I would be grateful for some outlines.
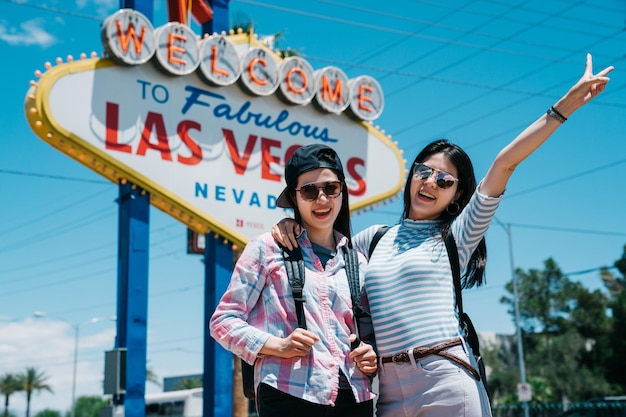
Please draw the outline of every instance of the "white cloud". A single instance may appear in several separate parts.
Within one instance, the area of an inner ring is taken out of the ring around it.
[[[62,415],[71,408],[75,335],[73,327],[66,323],[57,321],[28,319],[21,322],[0,322],[0,375],[7,373],[23,373],[27,367],[33,367],[47,376],[47,382],[54,392],[42,391],[33,395],[31,402],[31,416],[46,408],[61,411]],[[79,326],[80,331],[76,379],[76,397],[87,395],[103,396],[104,351],[112,349],[116,330],[109,325],[105,330],[87,334],[86,329],[89,324]],[[19,392],[11,395],[9,407],[12,413],[19,417],[25,416],[26,402],[24,393]]]
[[[60,411],[63,415],[71,409],[75,334],[75,328],[70,323],[49,317],[43,317],[39,319],[30,318],[19,321],[7,316],[0,316],[0,375],[7,373],[23,373],[27,367],[34,367],[48,376],[47,382],[54,392],[43,391],[33,395],[31,402],[31,417],[46,408]],[[103,396],[104,362],[105,352],[114,348],[116,328],[111,320],[103,318],[96,322],[87,321],[79,324],[79,340],[76,387],[76,397],[85,396]],[[193,350],[170,347],[164,342],[171,341],[171,336],[160,332],[148,331],[148,346],[157,345],[156,349],[148,352],[148,365],[161,381],[165,377],[202,373],[202,347]],[[25,394],[19,392],[11,395],[9,407],[11,413],[18,417],[24,417],[26,408]],[[145,387],[147,393],[161,392],[162,388],[148,382]]]
[[[83,9],[89,6],[89,7],[96,6],[96,13],[100,16],[108,16],[113,11],[119,9],[120,0],[76,0],[76,6],[78,10]]]
[[[30,46],[35,45],[40,46],[45,48],[57,42],[57,39],[43,28],[44,19],[33,19],[28,21],[21,23],[19,29],[7,26],[6,22],[0,22],[0,40],[12,45]]]

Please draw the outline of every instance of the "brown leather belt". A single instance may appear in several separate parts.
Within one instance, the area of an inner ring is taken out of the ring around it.
[[[468,371],[476,380],[480,380],[480,376],[476,370],[471,365],[471,364],[452,354],[444,350],[452,347],[461,345],[462,343],[460,338],[431,347],[420,347],[412,349],[412,354],[416,362],[421,359],[431,355],[437,355],[448,359],[458,364]],[[405,351],[395,355],[381,358],[382,363],[410,363],[409,351]]]

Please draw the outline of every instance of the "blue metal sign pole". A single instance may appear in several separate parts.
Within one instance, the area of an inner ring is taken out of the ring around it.
[[[231,417],[233,397],[232,393],[233,367],[233,357],[231,353],[224,349],[211,338],[208,329],[208,322],[221,296],[225,291],[229,282],[233,267],[233,252],[229,243],[208,234],[205,237],[205,333],[204,341],[203,404],[203,417]]]
[[[118,278],[117,327],[116,348],[127,348],[121,376],[124,380],[125,394],[121,397],[115,399],[116,404],[124,404],[124,417],[145,417],[145,394],[147,343],[148,281],[149,249],[149,219],[150,199],[148,193],[128,182],[121,182],[119,186]],[[151,20],[153,15],[153,0],[120,0],[120,8],[130,8],[138,11]]]
[[[213,19],[203,24],[202,27],[203,34],[207,34],[220,33],[224,30],[227,34],[229,29],[228,8],[228,0],[209,0],[213,14]]]
[[[125,417],[145,417],[146,348],[147,338],[149,229],[149,194],[127,181],[119,184],[119,209],[117,323],[116,348],[126,348],[126,358],[123,362],[121,376],[124,380],[125,394],[121,397],[115,399],[116,405],[123,404]]]

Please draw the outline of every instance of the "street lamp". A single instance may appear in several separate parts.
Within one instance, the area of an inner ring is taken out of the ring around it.
[[[45,313],[40,311],[34,312],[34,317],[37,318],[51,317],[59,320],[64,322],[69,325],[74,329],[74,342],[73,365],[72,390],[71,417],[76,417],[76,393],[77,371],[78,350],[79,344],[79,330],[80,324],[77,322],[73,323],[61,317],[55,316],[50,316]],[[106,319],[97,317],[90,319],[89,323],[95,323],[102,320]],[[116,317],[111,317],[106,320],[116,321]]]
[[[75,398],[76,390],[77,366],[78,353],[79,333],[79,323],[72,323],[69,321],[59,317],[53,317],[66,323],[74,328],[75,339],[74,342],[73,366],[72,389],[71,417],[75,417],[76,409],[76,396]],[[36,311],[33,317],[40,318],[46,317],[46,314],[40,311]]]
[[[518,357],[518,362],[520,377],[520,383],[521,387],[527,387],[523,346],[520,322],[519,303],[519,299],[517,283],[517,276],[515,272],[513,253],[511,227],[510,223],[504,224],[494,217],[494,221],[504,229],[507,234],[508,240],[511,275],[513,289],[514,309]],[[524,417],[529,417],[528,400],[523,400]]]

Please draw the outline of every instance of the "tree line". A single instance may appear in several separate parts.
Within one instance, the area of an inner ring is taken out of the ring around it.
[[[5,398],[4,417],[9,417],[9,403],[11,395],[18,392],[23,392],[26,396],[26,411],[25,416],[30,417],[30,405],[32,394],[41,391],[46,391],[53,392],[50,386],[47,382],[48,376],[43,372],[39,371],[35,368],[31,367],[27,367],[23,373],[9,373],[5,374],[0,377],[0,392]]]
[[[518,268],[515,272],[517,283],[518,303],[527,381],[531,386],[533,402],[559,402],[584,401],[593,398],[626,394],[626,362],[623,356],[626,351],[626,246],[624,246],[622,257],[611,266],[598,269],[605,288],[591,291],[564,274],[552,257],[544,261],[544,270],[531,269],[527,271]],[[517,385],[520,381],[517,351],[510,349],[488,349],[484,354],[486,363],[491,368],[489,383],[493,403],[517,403]],[[509,306],[508,312],[515,321],[513,290],[513,281],[506,283],[507,295],[501,298],[500,302]]]
[[[5,401],[3,417],[15,417],[9,410],[10,400],[11,396],[16,393],[25,393],[27,401],[25,417],[30,417],[30,406],[32,395],[41,391],[53,392],[51,386],[47,383],[48,375],[44,372],[32,367],[28,367],[23,373],[7,373],[0,376],[0,395],[4,396]],[[102,408],[109,405],[110,399],[97,395],[90,396],[78,396],[74,405],[74,417],[100,417],[100,413]],[[189,379],[183,379],[173,390],[181,390],[202,387],[202,380],[198,378],[193,378]],[[46,408],[33,416],[36,417],[68,417],[72,416],[72,410],[66,411],[64,416],[60,411]],[[157,376],[149,365],[146,374],[146,381],[157,386],[161,385]]]
[[[51,387],[47,382],[48,378],[45,372],[37,370],[36,368],[29,367],[22,373],[6,373],[0,377],[0,394],[4,396],[4,408],[3,417],[16,417],[9,410],[10,400],[11,396],[16,393],[24,393],[26,396],[26,406],[25,417],[30,417],[30,408],[32,395],[42,391],[54,392]],[[99,417],[101,408],[108,404],[108,401],[101,397],[97,396],[85,396],[78,398],[75,405],[75,417]],[[63,417],[60,411],[49,409],[44,409],[36,414],[35,417]],[[71,410],[66,412],[65,417],[72,415]]]

